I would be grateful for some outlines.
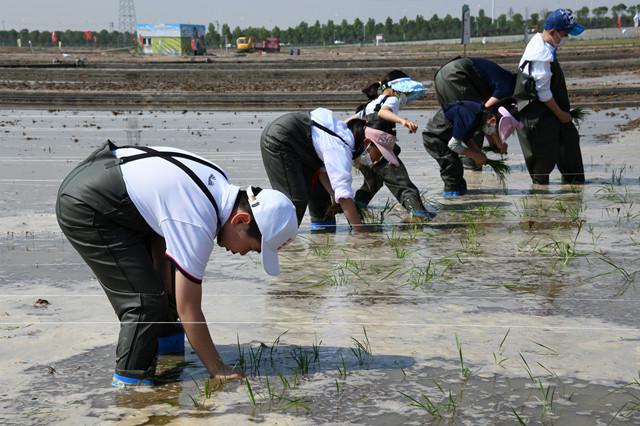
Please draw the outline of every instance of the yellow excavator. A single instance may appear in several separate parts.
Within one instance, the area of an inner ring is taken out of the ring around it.
[[[238,52],[250,52],[254,50],[255,46],[256,40],[254,36],[240,36],[236,41],[236,47]]]

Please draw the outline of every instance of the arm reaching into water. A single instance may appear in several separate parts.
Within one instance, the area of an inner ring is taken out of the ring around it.
[[[195,350],[198,356],[208,371],[211,377],[223,381],[241,379],[243,374],[224,364],[213,342],[203,313],[201,307],[202,289],[202,285],[194,282],[189,279],[178,270],[176,270],[176,299],[179,316],[187,336],[191,345]]]

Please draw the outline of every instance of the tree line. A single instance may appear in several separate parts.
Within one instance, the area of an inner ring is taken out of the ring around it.
[[[227,43],[233,44],[238,37],[251,35],[260,40],[269,37],[278,37],[284,43],[295,45],[331,45],[337,43],[357,43],[370,44],[375,42],[376,35],[380,34],[388,42],[429,40],[460,37],[461,18],[447,15],[442,18],[435,14],[429,19],[425,19],[421,14],[412,19],[404,17],[396,21],[388,17],[382,23],[370,18],[365,22],[358,18],[349,23],[345,18],[339,24],[330,19],[322,25],[317,19],[312,25],[301,21],[297,26],[282,29],[277,26],[270,29],[263,27],[232,28],[226,23],[221,26],[210,22],[204,43],[210,48],[222,47]],[[473,37],[519,34],[524,32],[525,28],[540,29],[549,10],[543,10],[538,13],[533,13],[526,19],[521,13],[514,13],[512,9],[493,20],[487,15],[484,9],[479,9],[477,16],[471,16],[471,29]],[[587,28],[603,28],[617,26],[619,18],[623,26],[633,26],[633,16],[640,10],[640,5],[628,6],[622,3],[611,7],[603,6],[593,8],[583,7],[574,11],[577,21]],[[103,30],[92,34],[91,38],[86,37],[85,31],[56,31],[56,39],[62,41],[64,46],[86,46],[107,48],[132,46],[136,40],[134,34]],[[29,40],[34,47],[45,47],[55,45],[50,31],[25,30],[0,31],[0,46],[16,46],[19,39],[23,47],[28,45]]]

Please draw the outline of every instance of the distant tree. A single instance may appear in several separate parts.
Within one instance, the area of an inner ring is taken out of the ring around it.
[[[612,16],[615,20],[619,16],[623,16],[625,11],[627,10],[627,6],[625,4],[621,3],[616,5],[612,6],[611,11]]]
[[[226,22],[222,25],[221,32],[221,36],[222,42],[233,43],[233,39],[231,31],[229,26]]]
[[[365,29],[367,36],[370,40],[375,40],[376,30],[376,23],[374,19],[373,18],[369,18],[366,23],[365,25]]]
[[[277,26],[276,26],[272,29],[271,33],[271,36],[280,38],[281,36],[281,31],[279,27]]]
[[[590,11],[588,7],[584,6],[576,11],[576,16],[578,21],[586,22],[588,18],[589,14]]]
[[[353,41],[356,42],[360,41],[360,42],[364,43],[364,25],[362,21],[358,18],[356,18],[353,23],[352,26],[352,32],[354,39]]]

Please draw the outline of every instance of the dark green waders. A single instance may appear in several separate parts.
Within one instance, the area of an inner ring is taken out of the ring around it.
[[[324,188],[316,176],[318,169],[324,166],[314,149],[311,133],[311,119],[309,113],[290,113],[277,118],[266,127],[261,135],[260,146],[264,166],[272,188],[280,191],[287,195],[296,207],[298,224],[301,223],[308,205],[312,224],[319,223],[328,225],[335,224],[335,216],[327,212],[332,203],[331,196]]]
[[[402,161],[399,158],[399,164],[397,167],[389,164],[385,159],[372,167],[356,166],[363,176],[364,181],[361,187],[356,191],[355,200],[360,206],[366,206],[380,189],[385,185],[401,205],[408,211],[427,211],[422,201],[419,191],[408,175],[408,171]],[[400,148],[397,144],[394,151],[397,156],[400,152]]]
[[[446,118],[441,108],[428,123],[426,129],[422,132],[423,140],[423,144],[426,150],[438,163],[440,167],[440,174],[444,184],[444,192],[451,192],[456,191],[463,195],[467,190],[467,185],[463,176],[464,170],[460,156],[448,147],[448,143],[452,136],[453,128]]]
[[[530,92],[535,89],[534,83],[525,83],[529,76],[519,71],[514,96],[517,100],[524,128],[517,131],[517,133],[527,168],[533,183],[538,184],[549,184],[549,175],[557,165],[562,177],[562,183],[581,184],[585,181],[579,134],[574,124],[570,123],[563,124],[557,118],[543,103],[537,100],[537,95]],[[552,77],[551,82],[551,91],[556,102],[563,111],[570,112],[570,104],[564,75],[558,61],[554,60],[551,64]]]
[[[483,104],[492,96],[492,90],[482,78],[480,73],[476,70],[470,58],[455,58],[447,63],[438,70],[434,77],[434,86],[439,104],[444,107],[457,101],[466,100]],[[480,150],[483,147],[485,136],[483,132],[479,130],[471,138]],[[471,158],[464,156],[460,156],[465,167],[472,170],[482,170],[482,167],[478,167]]]
[[[121,323],[116,355],[116,373],[127,377],[143,379],[152,377],[155,373],[158,336],[176,333],[181,327],[177,324],[155,324],[159,322],[176,322],[175,301],[165,291],[161,278],[155,269],[150,249],[151,240],[158,237],[143,219],[128,196],[119,166],[109,147],[106,143],[77,166],[64,180],[59,191],[56,206],[57,219],[62,231],[97,277]]]

